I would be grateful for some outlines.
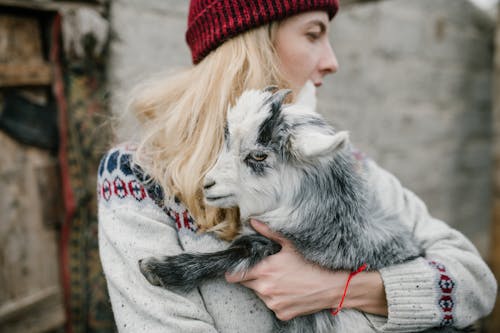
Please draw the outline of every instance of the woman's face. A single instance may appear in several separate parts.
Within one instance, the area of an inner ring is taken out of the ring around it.
[[[329,22],[327,13],[322,11],[314,11],[296,15],[282,21],[279,25],[277,29],[274,41],[276,50],[280,61],[280,68],[285,77],[291,84],[293,91],[298,92],[307,81],[311,80],[317,88],[321,86],[324,75],[337,72],[338,66],[338,62],[328,38]]]

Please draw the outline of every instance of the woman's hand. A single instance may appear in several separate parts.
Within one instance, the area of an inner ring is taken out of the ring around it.
[[[253,219],[251,223],[255,230],[264,236],[279,243],[282,247],[281,251],[264,259],[244,275],[240,273],[226,274],[226,280],[231,283],[239,283],[255,291],[268,308],[275,312],[278,319],[283,320],[289,320],[297,316],[314,313],[324,309],[329,309],[337,306],[341,300],[349,272],[332,272],[310,263],[297,253],[292,243],[279,234],[274,232],[266,225]],[[363,311],[381,315],[387,315],[387,306],[383,284],[378,272],[364,272],[355,276],[351,281],[344,304],[344,308],[352,307]]]

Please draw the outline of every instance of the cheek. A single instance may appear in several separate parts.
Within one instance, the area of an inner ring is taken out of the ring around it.
[[[306,47],[306,45],[296,45],[292,47],[289,45],[277,48],[277,52],[280,60],[281,70],[288,81],[300,88],[306,81],[310,79],[314,71],[315,63],[314,55],[310,47]]]
[[[251,172],[245,173],[240,180],[241,184],[245,184],[243,187],[247,197],[251,198],[255,202],[259,202],[259,205],[269,206],[268,205],[274,206],[275,202],[280,198],[281,194],[279,193],[280,185],[280,176],[274,169],[267,169],[264,174],[258,176]]]

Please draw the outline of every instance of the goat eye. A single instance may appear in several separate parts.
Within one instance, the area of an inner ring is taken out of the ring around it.
[[[268,156],[267,154],[259,152],[253,152],[255,153],[250,153],[249,156],[252,159],[259,162],[264,161]]]

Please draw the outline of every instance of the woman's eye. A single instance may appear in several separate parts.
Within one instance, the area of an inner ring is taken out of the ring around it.
[[[307,36],[309,40],[314,41],[320,38],[320,33],[314,32],[309,32],[305,34],[307,35],[305,36]]]
[[[252,159],[259,162],[264,161],[267,157],[268,155],[264,153],[252,153],[248,156]]]

